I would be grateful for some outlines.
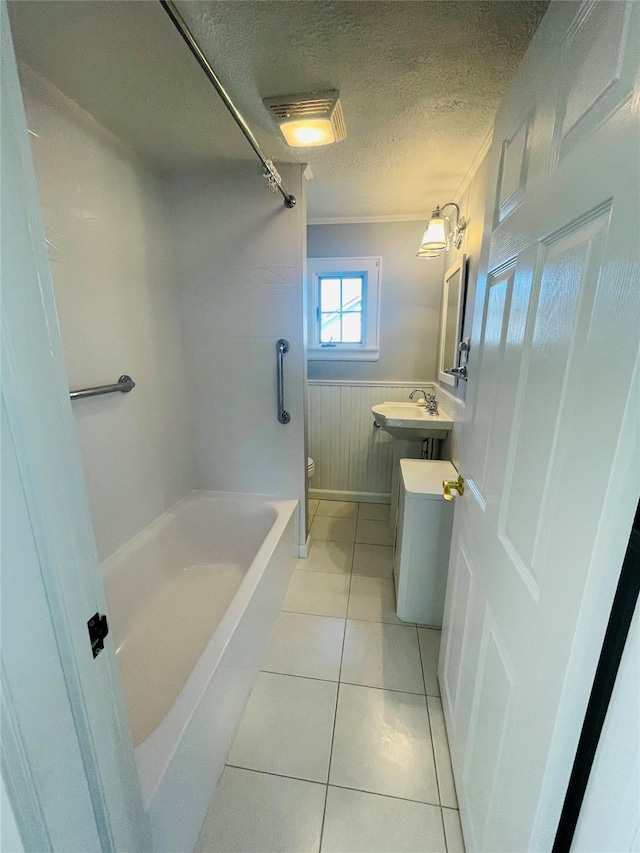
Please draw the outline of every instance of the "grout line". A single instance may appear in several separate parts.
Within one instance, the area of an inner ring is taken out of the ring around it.
[[[321,613],[311,613],[307,611],[293,610],[282,608],[280,613],[291,613],[301,615],[316,616],[322,618],[330,618],[347,619],[354,621],[370,624],[392,625],[409,628],[415,627],[413,623],[393,622],[389,622],[378,620],[365,619],[348,616],[348,606],[350,595],[350,590],[347,599],[347,608],[346,615],[340,615]],[[349,588],[351,585],[351,573],[344,572],[338,573],[316,572],[308,570],[297,570],[310,574],[322,574],[329,575],[333,577],[350,577]],[[425,694],[439,698],[436,694]],[[356,575],[356,577],[366,577],[361,575]]]
[[[438,765],[433,735],[433,730],[430,715],[428,702],[428,698],[425,694],[425,702],[429,726],[434,769],[439,802],[440,807],[442,808],[442,798],[440,788],[440,783]],[[443,832],[444,830],[444,821],[443,823]]]
[[[306,782],[323,786],[328,788],[330,786],[345,790],[350,790],[358,792],[402,801],[415,803],[421,805],[428,805],[440,809],[447,808],[451,811],[460,811],[447,807],[441,807],[439,804],[381,792],[368,790],[334,783],[327,783],[296,776],[289,776],[284,774],[237,765],[227,763],[225,766],[234,769],[240,769],[249,772]]]
[[[321,853],[322,847],[323,838],[325,821],[328,796],[328,782],[325,786],[325,796],[324,800],[320,835],[318,849],[318,853]],[[334,721],[334,727],[335,725],[335,719]]]
[[[240,765],[236,765],[227,763],[225,767],[256,773],[287,779],[306,782],[312,784],[316,784],[327,788],[327,783],[302,777],[286,775],[282,773],[278,773],[271,771],[261,770]]]
[[[289,673],[285,673],[273,670],[261,669],[258,672],[269,674],[274,674],[286,677],[297,678],[301,678],[301,679],[317,681],[330,684],[339,684],[338,679],[321,678],[314,676],[308,676]]]
[[[393,543],[389,544],[388,542],[370,542],[358,540],[357,538],[351,539],[325,539],[321,538],[316,535],[313,540],[316,542],[330,542],[336,544],[351,544],[366,545],[380,547],[393,548]],[[353,519],[335,519],[335,517],[322,516],[318,516],[318,518],[334,518],[334,520],[355,520]],[[386,524],[386,522],[377,522],[381,524]],[[436,627],[435,630],[439,630]]]
[[[454,809],[450,807],[445,806],[441,806],[441,814],[443,826],[443,831],[445,843],[445,848],[447,852],[449,849],[449,844],[446,831],[446,825],[444,821],[444,811],[447,810],[452,812],[456,812],[458,816],[458,821],[460,821],[460,815],[458,809]],[[460,828],[460,834],[462,834],[462,830]]]
[[[424,688],[425,696],[427,696],[426,681],[424,670],[424,666],[420,642],[420,638],[418,628],[416,624],[416,640],[417,638],[419,656],[422,675]]]
[[[433,697],[427,697],[427,706],[428,704],[428,698],[431,698],[438,703],[442,719],[446,749],[446,754],[448,757],[448,762],[451,772],[451,779],[458,808],[447,806],[441,803],[443,808],[449,808],[453,810],[459,810],[458,794],[454,775],[453,774],[453,767],[451,755],[451,751],[449,741],[449,736],[446,725],[446,721],[444,717],[444,712],[441,697],[431,696]],[[434,757],[436,761],[436,770],[438,773],[438,762],[434,745]]]
[[[365,622],[368,623],[373,624],[394,625],[398,627],[404,627],[411,628],[416,626],[410,623],[405,623],[401,621],[391,622],[384,621],[380,620],[364,619],[355,617],[346,617],[353,621]],[[356,577],[365,577],[360,575],[356,575]]]
[[[340,660],[340,664],[338,678],[338,682],[341,682],[343,658],[344,656],[344,650],[346,639],[346,632],[350,600],[353,575],[353,563],[354,557],[352,551],[351,566],[351,570],[349,574],[349,585],[347,595],[347,603],[345,615],[345,621],[342,646]]]
[[[444,820],[443,806],[440,807],[440,812],[443,831],[443,835],[445,846],[445,850],[448,853],[448,844],[447,839],[446,826]]]
[[[314,514],[322,518],[331,518],[337,520],[357,520],[358,516],[358,510],[354,513],[346,515],[342,514],[328,514],[320,513],[318,508]]]
[[[445,843],[445,850],[448,850],[446,831],[442,809],[442,799],[440,789],[440,783],[432,728],[429,710],[428,698],[422,653],[418,626],[416,624],[415,628],[423,680],[425,695],[425,701],[429,725],[434,769],[440,809],[440,814],[444,841]]]
[[[295,571],[302,572],[306,574],[318,574],[336,576],[346,576],[351,574],[351,571],[330,572],[313,569],[295,569]]]
[[[416,628],[418,640],[418,648],[420,657],[421,665],[423,676],[423,680],[425,688],[425,694],[428,698],[430,696],[433,698],[441,698],[440,694],[430,694],[427,690],[426,679],[424,673],[424,664],[422,655],[422,651],[420,641],[420,634],[419,632],[422,626],[416,624]],[[427,629],[430,630],[440,630],[438,629]]]
[[[367,689],[382,690],[387,692],[400,693],[407,695],[420,697],[422,698],[426,698],[424,693],[391,687],[382,687],[378,685],[363,684],[361,683],[343,680],[340,674],[340,679],[339,683],[351,686],[363,687]]]
[[[362,572],[358,572],[352,571],[352,575],[353,574],[358,577],[365,577],[373,579],[382,580],[388,580],[393,581],[393,575],[384,576],[363,574]],[[402,624],[408,625],[412,625],[416,623],[407,623],[403,622]]]
[[[340,680],[346,635],[346,630],[348,609],[351,587],[355,543],[351,550],[351,555],[349,567],[349,580],[345,612],[345,616],[338,674],[338,686],[336,694],[336,699],[330,748],[328,772],[327,773],[327,786],[326,790],[321,829],[319,850],[321,851],[325,824],[328,793],[328,784],[330,776],[334,745],[336,723],[340,689]]]
[[[327,783],[320,836],[319,853],[321,853],[328,795],[328,786],[330,775],[334,744],[335,732],[337,717],[337,712],[340,688],[340,679],[346,634],[346,617],[345,619],[344,626],[338,678],[338,684],[336,694],[336,700],[334,710],[334,716],[331,739],[329,757],[329,762],[327,774]],[[348,602],[350,593],[351,579],[350,573],[349,588],[349,592],[347,598],[347,612],[348,610]]]
[[[351,790],[371,795],[385,797],[402,801],[416,803],[422,805],[428,805],[437,808],[441,811],[442,807],[438,804],[425,801],[417,800],[406,797],[374,791],[352,787],[335,783],[329,783],[329,786],[339,788],[345,790]]]

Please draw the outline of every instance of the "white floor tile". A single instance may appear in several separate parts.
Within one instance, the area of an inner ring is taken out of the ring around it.
[[[355,538],[358,543],[393,546],[393,540],[389,531],[389,526],[388,522],[375,520],[358,519],[356,534]]]
[[[446,849],[440,809],[435,806],[329,786],[328,792],[321,853],[413,853],[445,853]]]
[[[310,528],[310,534],[312,539],[342,542],[353,542],[355,538],[356,524],[356,518],[337,518],[321,516],[316,513]]]
[[[448,853],[465,853],[465,848],[459,816],[459,812],[443,807],[442,812]]]
[[[441,805],[454,809],[458,809],[458,803],[455,788],[451,763],[449,746],[441,700],[437,697],[429,696],[427,700],[438,781]]]
[[[304,613],[323,616],[342,617],[346,615],[347,604],[349,593],[350,575],[325,573],[309,571],[295,571],[290,585],[284,600],[282,610],[292,612]]]
[[[320,500],[316,515],[328,517],[356,518],[358,511],[358,505],[356,502],[324,500]]]
[[[347,683],[424,694],[424,687],[416,629],[412,626],[404,626],[374,622],[354,621],[348,620],[347,625],[340,681]]]
[[[203,826],[195,853],[240,853],[308,853],[316,853],[319,847],[325,800],[325,785],[268,775],[251,771],[226,767],[222,776]]]
[[[309,517],[312,518],[317,511],[319,500],[315,499],[308,499],[308,509]]]
[[[394,583],[392,579],[373,578],[356,575],[352,575],[351,593],[349,599],[348,618],[368,621],[385,622],[396,624],[403,624],[394,613],[396,609]]]
[[[331,762],[330,783],[347,787],[434,804],[439,804],[435,767],[425,698],[413,694],[340,684]]]
[[[427,695],[436,696],[440,696],[440,692],[437,673],[441,634],[440,630],[424,628],[418,628],[418,633]]]
[[[337,684],[331,682],[260,672],[257,676],[251,696],[229,755],[228,764],[235,766],[320,782],[327,782]]]
[[[360,503],[359,506],[358,518],[364,520],[389,521],[390,515],[390,504],[368,503]]]
[[[291,612],[281,612],[278,618],[261,667],[265,671],[305,677],[338,681],[345,624],[344,619],[300,614]]]
[[[372,577],[393,578],[393,548],[389,546],[362,544],[355,544],[353,563],[353,571],[357,574]]]
[[[311,542],[311,546],[308,558],[298,560],[296,568],[302,571],[310,571],[348,574],[351,570],[354,546],[352,542],[332,542],[319,540]]]

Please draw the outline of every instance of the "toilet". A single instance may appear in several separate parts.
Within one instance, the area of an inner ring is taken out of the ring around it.
[[[307,462],[307,476],[309,480],[314,476],[315,472],[315,464],[312,458],[308,457]]]

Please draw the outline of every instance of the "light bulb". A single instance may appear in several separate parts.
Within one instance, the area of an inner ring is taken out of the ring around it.
[[[335,137],[332,126],[330,121],[325,119],[314,119],[312,120],[300,120],[285,122],[281,124],[280,128],[287,143],[293,147],[309,147],[334,143]]]

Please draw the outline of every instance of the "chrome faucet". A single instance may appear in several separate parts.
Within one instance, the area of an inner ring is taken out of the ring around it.
[[[438,405],[438,401],[434,393],[425,397],[426,403],[426,409],[428,414],[435,415],[439,415]]]
[[[428,414],[435,415],[439,414],[438,407],[438,402],[435,394],[428,394],[422,389],[414,389],[409,395],[409,399],[412,400],[417,393],[421,393],[424,398],[426,410]]]

